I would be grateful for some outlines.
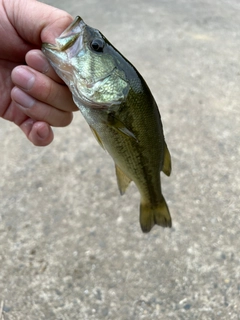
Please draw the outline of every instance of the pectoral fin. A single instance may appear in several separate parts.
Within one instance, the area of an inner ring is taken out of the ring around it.
[[[103,143],[95,129],[93,127],[89,126],[94,136],[101,147],[105,150]]]
[[[171,158],[170,153],[167,146],[166,142],[164,142],[164,159],[162,171],[168,176],[170,176],[171,172]]]
[[[116,172],[118,187],[121,195],[123,195],[124,194],[131,181],[131,179],[126,176],[126,175],[115,163],[115,168]]]
[[[123,134],[133,139],[137,140],[137,139],[133,132],[128,129],[124,124],[124,123],[119,120],[119,119],[115,117],[114,113],[110,113],[109,112],[108,117],[107,125],[113,128],[122,134]]]

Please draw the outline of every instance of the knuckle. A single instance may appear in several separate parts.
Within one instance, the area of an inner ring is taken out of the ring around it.
[[[47,102],[48,104],[52,104],[56,97],[56,91],[54,87],[53,81],[49,80],[44,83],[42,88],[42,96],[43,102]]]
[[[56,84],[55,82],[46,76],[41,75],[37,80],[35,84],[34,91],[32,94],[39,100],[43,102],[43,103],[52,104],[56,98],[57,95]]]

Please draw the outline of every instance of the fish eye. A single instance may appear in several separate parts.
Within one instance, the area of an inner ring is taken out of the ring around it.
[[[92,40],[92,41],[90,45],[91,49],[96,52],[103,52],[104,44],[105,44],[103,40],[101,39],[96,39]]]

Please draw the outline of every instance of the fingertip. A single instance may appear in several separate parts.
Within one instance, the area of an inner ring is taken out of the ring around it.
[[[71,124],[71,123],[73,119],[73,113],[71,112],[65,112],[65,115],[63,119],[62,120],[61,124],[58,126],[65,127]]]
[[[53,140],[54,137],[53,132],[51,128],[47,123],[38,121],[34,123],[30,132],[28,136],[29,139],[34,145],[39,146],[46,146],[50,144]]]
[[[44,42],[51,43],[55,43],[55,38],[60,36],[61,33],[72,23],[73,19],[73,18],[70,14],[65,11],[64,11],[57,9],[54,13],[54,23],[53,21],[52,23],[53,19],[51,15],[49,17],[50,23],[47,23],[41,32],[41,39],[44,44]]]
[[[27,65],[36,70],[44,74],[48,73],[51,67],[47,59],[40,50],[36,49],[32,49],[34,50],[30,50],[26,55],[25,58]]]

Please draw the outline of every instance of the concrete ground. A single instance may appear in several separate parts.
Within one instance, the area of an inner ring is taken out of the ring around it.
[[[88,24],[98,28],[140,71],[148,83],[158,103],[162,116],[166,139],[172,155],[173,171],[170,178],[163,177],[163,190],[171,211],[173,222],[173,229],[154,228],[150,234],[142,234],[138,221],[139,195],[133,184],[122,198],[118,192],[112,160],[98,145],[80,113],[76,113],[74,121],[69,127],[55,130],[55,140],[50,146],[43,148],[33,147],[15,126],[0,119],[0,196],[0,320],[40,320],[117,319],[121,320],[158,319],[162,320],[223,319],[235,320],[240,319],[240,257],[239,253],[240,235],[239,195],[240,191],[240,112],[239,108],[240,94],[240,2],[236,0],[124,0],[118,1],[98,0],[50,0],[46,2],[66,10],[73,15],[81,15]]]

